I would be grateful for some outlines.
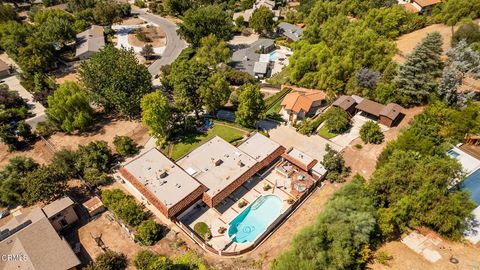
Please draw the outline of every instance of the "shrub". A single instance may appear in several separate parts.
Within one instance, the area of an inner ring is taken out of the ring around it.
[[[172,265],[172,262],[166,257],[155,253],[149,250],[143,250],[136,254],[136,255],[134,259],[134,264],[137,270],[164,270],[171,269]]]
[[[160,238],[162,229],[161,226],[154,221],[152,220],[144,220],[137,228],[137,232],[136,237],[142,244],[147,245],[152,245],[156,243]]]
[[[98,256],[95,260],[95,261],[85,268],[85,270],[121,270],[126,269],[127,265],[127,258],[124,254],[115,252],[111,250],[107,250],[106,252]]]
[[[114,212],[116,216],[131,226],[136,226],[140,224],[145,218],[145,214],[140,206],[136,204],[135,199],[131,196],[127,195],[119,189],[114,189],[110,190],[106,190],[102,191],[102,200],[105,205]]]
[[[225,227],[221,227],[218,229],[218,233],[220,234],[224,234],[225,233],[227,229]]]
[[[245,207],[247,204],[248,203],[244,200],[242,200],[238,202],[238,207],[241,208]]]
[[[137,151],[139,150],[136,144],[130,137],[126,136],[115,136],[113,142],[115,146],[116,150],[116,152],[122,156],[130,156],[134,155],[139,152]]]
[[[360,136],[363,142],[365,143],[369,143],[378,144],[382,143],[384,139],[384,135],[381,130],[380,126],[376,123],[372,121],[368,121],[363,125],[362,126],[360,130]]]
[[[343,178],[348,175],[348,169],[345,165],[344,159],[341,154],[333,149],[327,144],[326,148],[326,152],[321,163],[328,172],[327,179],[332,182],[344,182]]]
[[[194,225],[194,231],[199,235],[205,240],[208,241],[211,237],[211,233],[210,229],[206,223],[202,222],[199,222]]]
[[[375,254],[375,261],[376,261],[381,264],[387,266],[389,266],[389,260],[393,259],[392,258],[386,251],[380,251]]]
[[[43,137],[48,137],[55,133],[55,128],[50,124],[46,121],[42,121],[37,124],[35,131],[36,134]]]
[[[272,187],[267,183],[266,182],[263,186],[263,190],[266,191],[270,190]]]
[[[336,107],[328,110],[324,115],[325,122],[325,126],[330,132],[339,134],[345,132],[350,127],[350,123],[347,112],[346,113],[343,109]]]

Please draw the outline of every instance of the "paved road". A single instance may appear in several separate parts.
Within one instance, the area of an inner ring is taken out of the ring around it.
[[[187,43],[179,37],[176,31],[178,27],[173,23],[159,16],[148,13],[146,11],[138,9],[139,8],[132,7],[132,13],[138,14],[139,18],[144,20],[148,22],[159,26],[165,31],[166,35],[167,42],[166,47],[161,58],[157,60],[148,67],[149,72],[154,76],[159,74],[161,67],[165,65],[171,64],[178,56],[183,49],[187,47]]]
[[[22,98],[26,101],[31,113],[33,114],[33,117],[26,119],[26,123],[28,123],[34,130],[38,123],[46,120],[45,109],[43,105],[38,102],[34,102],[33,95],[24,88],[20,83],[19,79],[15,76],[10,76],[10,77],[3,79],[8,86],[11,91],[17,91]]]

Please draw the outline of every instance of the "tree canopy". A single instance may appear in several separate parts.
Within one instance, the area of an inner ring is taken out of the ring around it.
[[[151,91],[152,86],[151,81],[151,76],[146,67],[138,62],[133,52],[115,48],[108,44],[104,49],[92,56],[91,59],[82,63],[79,71],[80,77],[89,95],[95,103],[103,106],[106,112],[117,112],[123,115],[134,117],[140,115],[140,101],[143,96]]]
[[[142,121],[149,129],[151,135],[157,138],[162,138],[167,139],[170,133],[172,112],[169,104],[167,99],[160,90],[156,91],[146,95],[142,99],[141,103],[142,113]]]
[[[240,92],[238,99],[239,104],[236,113],[236,122],[242,125],[249,127],[253,127],[257,121],[263,118],[263,114],[265,105],[263,98],[263,94],[261,93],[258,85],[248,84],[236,90]]]
[[[48,97],[48,107],[46,111],[49,121],[57,128],[68,133],[70,133],[76,130],[82,131],[91,125],[93,118],[93,109],[91,108],[85,92],[77,83],[71,81],[67,81],[58,88],[54,93],[54,94]]]
[[[273,31],[275,25],[275,21],[273,20],[274,16],[274,13],[268,8],[264,6],[261,6],[253,12],[249,21],[249,26],[254,29],[257,33],[263,34],[264,33]]]
[[[215,35],[220,39],[227,41],[233,37],[233,24],[229,14],[223,10],[220,5],[208,5],[202,6],[196,9],[190,9],[184,14],[183,21],[179,26],[178,32],[180,36],[195,47],[199,47],[201,38],[206,37],[211,34]]]

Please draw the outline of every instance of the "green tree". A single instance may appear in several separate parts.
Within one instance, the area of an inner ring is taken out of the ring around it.
[[[0,24],[1,22],[14,21],[18,21],[19,19],[14,8],[10,5],[2,3],[0,3]]]
[[[33,37],[27,39],[27,45],[18,49],[18,53],[17,62],[22,70],[27,76],[31,76],[38,72],[46,72],[52,69],[55,65],[55,59],[53,51],[53,46],[50,44],[37,39]]]
[[[20,204],[23,200],[23,194],[24,190],[22,184],[23,179],[25,175],[37,169],[38,165],[34,160],[28,157],[21,156],[17,156],[10,159],[8,164],[0,171],[0,205],[5,206]]]
[[[438,20],[448,25],[452,26],[456,24],[464,19],[468,19],[472,20],[480,17],[480,2],[476,1],[462,0],[446,0],[439,4],[433,11],[433,16]]]
[[[200,42],[200,46],[197,50],[195,57],[197,61],[208,66],[212,68],[216,66],[221,63],[228,63],[230,56],[230,51],[225,41],[219,39],[213,34],[209,34],[208,36],[201,38]]]
[[[165,3],[165,8],[168,13],[175,16],[183,15],[186,11],[193,7],[194,3],[194,1],[190,0],[167,0],[163,3]]]
[[[211,34],[215,34],[219,39],[227,41],[233,37],[233,24],[229,14],[223,10],[221,6],[217,5],[209,5],[205,6],[202,6],[196,9],[190,9],[184,14],[183,21],[179,26],[178,33],[179,31],[180,36],[195,47],[199,47],[201,38],[206,37]]]
[[[397,90],[402,97],[401,103],[406,105],[419,104],[425,102],[428,96],[435,90],[436,84],[435,79],[441,75],[442,63],[440,58],[442,54],[442,37],[438,32],[434,32],[428,34],[407,58],[405,63],[400,66],[395,81],[397,88]]]
[[[348,173],[348,169],[345,165],[345,161],[340,153],[332,148],[328,143],[324,151],[326,152],[321,163],[328,172],[327,179],[332,182],[343,182]]]
[[[236,118],[236,122],[247,127],[251,127],[255,125],[257,121],[263,118],[263,113],[265,106],[263,98],[263,94],[261,93],[258,85],[247,84],[240,90],[239,99],[238,97],[239,103],[237,110],[235,114]]]
[[[79,84],[72,81],[67,81],[60,86],[54,93],[54,94],[48,97],[48,106],[46,113],[50,122],[58,129],[70,133],[76,130],[83,131],[91,125],[93,120],[93,110],[90,106],[86,93]]]
[[[268,32],[272,32],[275,26],[275,21],[273,20],[274,16],[274,14],[271,10],[264,6],[261,6],[261,7],[255,10],[252,15],[249,21],[249,26],[255,30],[258,33],[262,34]]]
[[[75,39],[75,32],[73,28],[73,20],[69,20],[61,17],[52,17],[47,18],[45,22],[44,22],[38,27],[37,32],[38,37],[44,41],[50,43],[55,43],[58,47],[63,47],[66,43]]]
[[[18,149],[19,147],[19,141],[15,133],[15,131],[14,127],[9,124],[4,124],[0,125],[0,141],[7,145],[8,149],[8,151],[14,151]]]
[[[27,45],[27,38],[32,35],[32,27],[25,25],[15,21],[9,21],[4,23],[0,23],[0,48],[7,52],[9,56],[16,60],[18,56],[19,49]]]
[[[149,250],[143,250],[141,251],[135,255],[134,263],[135,267],[139,270],[168,270],[172,268],[172,262],[166,257],[157,254]]]
[[[119,21],[120,19],[125,17],[130,16],[131,10],[130,4],[126,3],[113,2],[105,0],[99,0],[95,5],[92,11],[93,19],[94,17],[95,22],[101,25],[110,25],[115,22]]]
[[[75,167],[80,173],[84,173],[88,169],[95,169],[101,172],[109,172],[113,164],[113,155],[106,141],[94,141],[86,145],[80,145],[76,153]]]
[[[112,190],[106,190],[102,191],[102,200],[104,204],[114,212],[116,216],[117,216],[129,225],[134,226],[138,226],[146,218],[145,214],[140,206],[136,204],[135,199],[131,196],[127,195],[117,188]]]
[[[86,270],[123,270],[127,268],[128,263],[126,255],[110,250],[108,250],[104,253],[103,253],[96,258],[94,262],[93,262],[84,269]]]
[[[199,87],[198,92],[199,96],[201,99],[207,112],[213,113],[227,102],[231,92],[228,82],[227,82],[225,74],[221,73],[216,73],[209,77],[205,84]]]
[[[172,112],[169,104],[167,99],[160,90],[156,91],[146,95],[142,99],[141,103],[142,113],[142,123],[146,125],[149,129],[149,133],[153,136],[157,138],[164,138],[165,141],[170,134]]]
[[[478,45],[480,42],[480,26],[477,24],[473,22],[468,22],[470,23],[463,24],[457,29],[452,37],[452,45],[455,46],[462,40],[465,40],[467,43],[469,45],[477,43]]]
[[[120,136],[116,135],[114,138],[113,144],[115,145],[116,152],[122,156],[131,156],[136,154],[139,150],[137,145],[130,137],[126,136]]]
[[[26,174],[22,181],[23,195],[23,202],[29,205],[34,204],[38,202],[48,202],[52,201],[61,197],[65,194],[66,186],[66,177],[60,173],[56,171],[52,167],[44,165]]]
[[[138,63],[133,51],[128,51],[108,45],[99,52],[93,55],[90,60],[81,63],[79,73],[82,81],[89,95],[95,103],[102,105],[107,112],[117,112],[132,117],[136,116],[140,114],[140,101],[143,96],[151,91],[152,86],[151,81],[151,76],[146,67]]]
[[[347,113],[343,109],[336,107],[329,109],[328,111],[324,113],[323,118],[325,119],[324,124],[324,125],[328,130],[329,131],[338,134],[345,132],[350,126],[350,121]]]
[[[356,175],[353,181],[334,194],[333,198],[327,203],[324,209],[318,217],[316,223],[303,229],[295,236],[291,247],[273,262],[272,270],[297,269],[301,270],[318,269],[361,269],[365,267],[368,259],[369,248],[375,240],[376,228],[376,212],[362,178]]]
[[[136,229],[136,237],[141,243],[145,245],[150,246],[154,244],[160,239],[162,230],[161,226],[158,224],[153,220],[146,220],[141,222],[139,226]]]
[[[395,38],[401,35],[412,32],[425,26],[426,22],[426,17],[418,15],[407,10],[403,7],[396,4],[395,6],[388,8],[370,9],[363,19],[363,22],[371,29],[375,30],[379,34],[391,38]]]
[[[363,124],[360,130],[360,136],[362,140],[364,143],[368,143],[379,144],[383,142],[384,136],[380,127],[376,122],[372,121],[368,121],[364,124]]]
[[[173,92],[174,102],[176,107],[181,109],[185,112],[194,112],[197,116],[202,108],[202,101],[197,90],[208,80],[210,73],[207,66],[194,60],[186,61],[188,60],[181,60],[174,63],[169,74],[162,80],[162,85],[164,85],[167,90]]]

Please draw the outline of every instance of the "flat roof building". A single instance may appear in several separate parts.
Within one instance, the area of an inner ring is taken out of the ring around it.
[[[244,142],[238,146],[238,150],[239,149],[255,159],[258,163],[263,161],[276,152],[282,152],[275,155],[278,157],[285,151],[284,147],[263,135],[259,133],[256,133],[250,137]]]
[[[295,148],[292,148],[286,152],[283,156],[285,159],[294,164],[303,170],[308,172],[309,171],[319,162],[315,159],[314,159],[301,151]]]
[[[131,184],[156,207],[167,217],[172,217],[188,207],[200,198],[205,190],[205,187],[155,148],[152,148],[120,168],[120,172],[125,179]]]
[[[208,189],[205,193],[204,198],[205,203],[211,207],[219,203],[224,199],[232,192],[251,177],[256,171],[256,160],[221,138],[217,136],[215,136],[188,154],[183,158],[177,161],[178,165],[204,185]]]

